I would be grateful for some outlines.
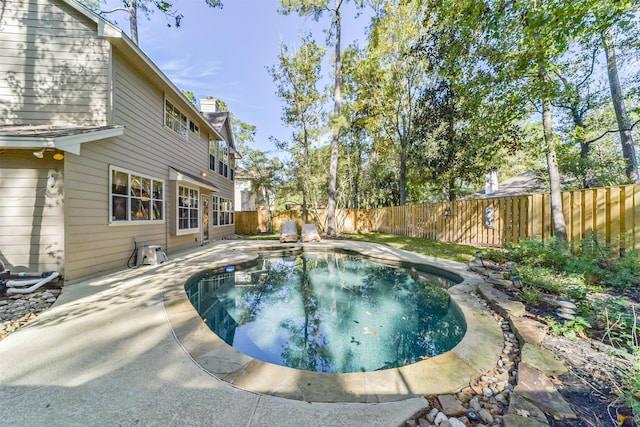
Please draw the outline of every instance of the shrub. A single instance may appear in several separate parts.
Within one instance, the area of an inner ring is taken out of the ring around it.
[[[561,335],[573,341],[575,341],[579,336],[583,336],[585,332],[585,329],[591,328],[591,324],[583,317],[578,316],[572,320],[566,320],[562,323],[558,322],[553,319],[548,319],[551,331],[556,337]]]
[[[548,267],[558,270],[562,270],[565,266],[570,258],[569,244],[562,244],[551,238],[547,243],[535,241],[521,241],[516,244],[512,244],[507,247],[508,253],[508,258],[515,262],[532,266]]]

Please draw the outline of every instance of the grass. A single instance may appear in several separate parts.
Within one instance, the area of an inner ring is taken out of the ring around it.
[[[349,234],[344,236],[354,240],[376,243],[429,256],[433,256],[444,259],[460,262],[467,262],[473,260],[477,251],[482,248],[474,246],[443,242],[417,238],[387,234],[375,233],[364,233],[360,234]]]
[[[352,240],[376,243],[429,256],[434,256],[440,258],[458,262],[467,262],[473,260],[477,251],[484,248],[474,246],[443,242],[434,241],[421,238],[417,238],[378,233],[360,233],[356,234],[346,234],[341,236]],[[280,238],[278,234],[261,234],[259,235],[243,235],[242,238],[248,240],[272,240]]]

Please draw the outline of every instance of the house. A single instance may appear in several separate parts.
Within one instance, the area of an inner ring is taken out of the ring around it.
[[[201,113],[155,64],[119,29],[73,0],[13,0],[0,5],[0,260],[10,271],[59,271],[67,282],[126,267],[136,248],[148,246],[173,254],[234,233],[234,171],[235,153],[230,126],[224,115],[214,111],[209,99],[203,100]]]
[[[264,209],[273,210],[275,205],[275,193],[274,189],[256,185],[257,181],[262,177],[259,172],[252,170],[246,170],[238,168],[235,178],[235,211],[254,211],[262,208]]]

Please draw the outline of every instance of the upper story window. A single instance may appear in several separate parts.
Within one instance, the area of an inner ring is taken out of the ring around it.
[[[164,181],[110,166],[110,223],[156,222],[164,220],[165,200]]]
[[[182,137],[187,138],[187,132],[188,120],[185,114],[175,107],[169,100],[165,100],[165,125],[177,133]]]
[[[229,178],[229,150],[228,145],[224,140],[220,144],[218,152],[219,159],[218,160],[218,170],[219,174]]]
[[[189,121],[189,128],[191,132],[199,136],[200,132],[198,125],[192,121]]]
[[[215,171],[216,169],[216,159],[218,147],[218,144],[216,140],[209,140],[209,169]]]
[[[221,141],[218,146],[218,171],[220,175],[224,175],[224,150],[223,146],[227,143],[225,141]]]

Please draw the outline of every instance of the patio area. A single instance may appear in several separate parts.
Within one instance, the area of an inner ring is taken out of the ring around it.
[[[282,398],[287,394],[220,379],[221,374],[204,360],[239,360],[217,357],[210,353],[210,346],[215,337],[185,303],[187,296],[180,296],[180,286],[193,274],[205,268],[238,263],[244,257],[251,257],[244,251],[250,243],[222,241],[171,257],[168,263],[127,270],[66,286],[54,306],[0,343],[0,410],[7,425],[171,425],[269,426],[280,425],[375,425],[386,426],[399,425],[428,404],[420,395],[424,392],[406,385],[398,388],[398,381],[382,381],[394,387],[394,398],[378,397],[373,399],[373,394],[342,387],[343,394],[362,396],[357,399],[329,398],[322,402],[312,394],[300,400]],[[459,351],[456,357],[470,364],[496,363],[491,353],[477,358],[466,351]],[[262,369],[262,375],[247,375],[259,384],[279,378],[278,366],[275,372]],[[410,256],[394,249],[380,247],[380,257]],[[361,381],[361,387],[368,387],[372,381]]]

